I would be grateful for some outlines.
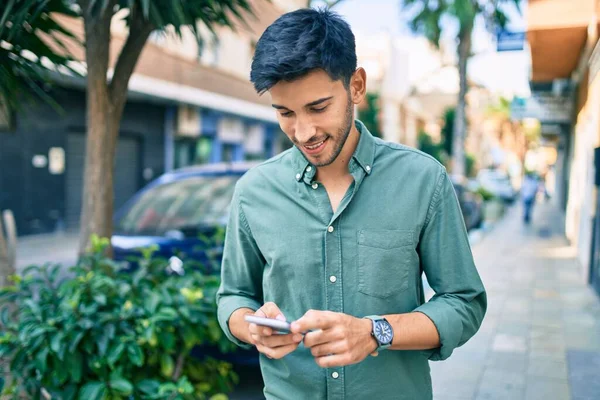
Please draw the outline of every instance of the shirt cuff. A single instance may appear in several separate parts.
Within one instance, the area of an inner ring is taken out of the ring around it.
[[[247,349],[253,348],[253,346],[240,340],[232,334],[229,325],[229,320],[232,314],[237,310],[241,308],[249,308],[257,311],[261,305],[256,301],[247,297],[241,296],[228,296],[220,299],[217,314],[218,320],[221,327],[228,339],[238,346]]]
[[[425,350],[422,352],[432,361],[441,361],[447,359],[452,353],[454,349],[458,347],[462,336],[463,328],[461,319],[457,314],[455,309],[451,306],[443,302],[437,301],[435,299],[423,304],[414,310],[414,312],[419,312],[427,316],[434,324],[438,332],[440,340],[440,347],[435,349]]]

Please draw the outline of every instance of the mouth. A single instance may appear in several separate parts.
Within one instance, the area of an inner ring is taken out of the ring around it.
[[[322,151],[326,144],[329,138],[325,138],[325,139],[316,143],[313,143],[309,145],[306,145],[302,146],[305,152],[311,155],[315,155]]]

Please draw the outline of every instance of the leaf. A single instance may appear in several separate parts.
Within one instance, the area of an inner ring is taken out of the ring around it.
[[[103,398],[103,395],[106,390],[105,384],[101,382],[89,382],[82,387],[79,393],[78,400],[98,400]]]
[[[110,383],[109,381],[109,386],[120,394],[128,396],[129,395],[133,392],[133,385],[127,380],[121,377],[117,377],[119,378],[111,378]]]
[[[83,365],[83,361],[81,353],[77,352],[72,352],[69,358],[69,362],[65,365],[70,369],[70,373],[73,381],[77,383],[81,381]]]
[[[141,381],[137,384],[137,388],[142,392],[148,395],[156,394],[158,391],[160,386],[160,382],[156,380],[146,379]]]
[[[130,343],[128,347],[127,348],[128,355],[130,360],[134,365],[138,366],[142,366],[144,362],[144,356],[141,347],[136,343]]]
[[[154,292],[150,291],[146,293],[146,297],[144,301],[144,308],[145,308],[147,312],[152,314],[155,313],[156,309],[160,302],[160,296]]]
[[[50,343],[50,347],[53,352],[57,354],[60,354],[61,347],[61,343],[65,336],[64,332],[59,332],[52,336]]]
[[[172,375],[174,370],[174,363],[173,358],[169,355],[165,353],[163,353],[160,358],[160,366],[161,374],[166,378],[171,378]]]
[[[72,353],[75,352],[76,349],[85,334],[85,332],[81,332],[80,330],[75,336],[69,347],[69,351]]]
[[[49,351],[49,349],[50,348],[46,347],[41,350],[38,353],[35,358],[35,363],[36,367],[40,372],[43,376],[46,372],[47,368],[47,358]]]
[[[122,354],[125,349],[125,343],[119,342],[116,346],[112,347],[108,353],[107,357],[107,361],[110,367],[113,368],[114,366],[119,360]],[[130,358],[131,360],[131,355]]]

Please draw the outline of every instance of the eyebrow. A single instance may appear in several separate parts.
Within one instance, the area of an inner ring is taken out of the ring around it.
[[[333,98],[333,96],[329,96],[329,97],[322,98],[311,102],[306,104],[305,107],[310,107],[321,104],[322,103]],[[276,109],[283,109],[290,110],[286,107],[281,105],[273,104],[272,103],[272,107]]]

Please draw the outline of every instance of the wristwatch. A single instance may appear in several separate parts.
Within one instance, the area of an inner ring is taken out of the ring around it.
[[[364,317],[372,320],[372,330],[371,334],[376,341],[378,346],[375,352],[379,352],[386,349],[391,346],[393,340],[394,334],[393,329],[391,325],[384,317],[376,315],[368,316]]]

